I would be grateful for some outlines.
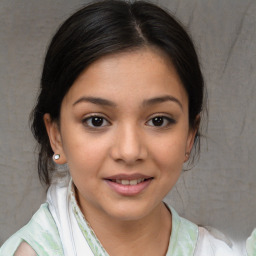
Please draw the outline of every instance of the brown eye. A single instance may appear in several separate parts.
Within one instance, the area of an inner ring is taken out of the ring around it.
[[[176,123],[175,120],[169,117],[163,116],[157,116],[155,117],[154,117],[147,122],[147,125],[155,127],[166,127],[172,124]]]
[[[164,118],[162,117],[156,117],[152,119],[152,122],[154,126],[162,126],[164,122]]]
[[[86,126],[93,127],[103,127],[109,125],[109,122],[104,118],[100,116],[92,116],[90,117],[89,117],[83,120],[83,122]]]
[[[100,117],[93,117],[91,120],[92,125],[95,126],[102,126],[102,125],[104,121],[104,119]]]

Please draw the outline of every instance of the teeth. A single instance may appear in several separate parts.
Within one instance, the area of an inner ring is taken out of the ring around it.
[[[122,185],[129,185],[130,181],[129,183],[129,180],[121,180]]]
[[[126,185],[136,185],[144,181],[146,179],[139,178],[141,179],[129,180],[118,180],[120,179],[114,180],[114,181],[119,184]]]
[[[138,184],[138,180],[130,180],[130,185],[134,185]]]

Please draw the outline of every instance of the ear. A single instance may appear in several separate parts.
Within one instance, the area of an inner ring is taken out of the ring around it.
[[[44,122],[48,135],[51,146],[54,153],[55,154],[59,154],[61,158],[57,159],[52,159],[58,164],[64,164],[67,162],[66,159],[65,153],[64,153],[62,144],[62,140],[58,124],[56,122],[52,121],[50,114],[46,113],[45,115],[44,113]]]
[[[200,115],[198,114],[195,120],[195,123],[193,127],[190,127],[188,134],[186,146],[186,148],[184,162],[187,162],[189,158],[190,154],[191,151],[194,144],[195,137],[198,131],[200,122]]]

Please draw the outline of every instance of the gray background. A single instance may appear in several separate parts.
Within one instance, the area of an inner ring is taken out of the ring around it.
[[[167,8],[179,18],[188,28],[194,39],[200,58],[209,96],[209,117],[208,130],[206,134],[207,140],[203,140],[201,156],[200,160],[194,169],[185,173],[167,199],[182,215],[199,224],[212,226],[222,231],[234,239],[241,240],[248,236],[256,225],[256,149],[256,110],[256,1],[242,0],[164,0],[154,1]],[[27,222],[45,198],[45,192],[38,180],[36,170],[36,164],[35,143],[30,132],[28,124],[29,114],[35,102],[43,59],[47,46],[52,35],[61,22],[75,10],[81,7],[86,1],[75,0],[71,1],[49,0],[36,1],[28,0],[1,0],[0,5],[0,245],[14,232]]]

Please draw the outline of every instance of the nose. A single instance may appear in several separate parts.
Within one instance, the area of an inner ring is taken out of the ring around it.
[[[125,125],[118,127],[114,138],[113,145],[111,151],[111,157],[116,161],[122,162],[128,165],[132,165],[138,162],[145,160],[148,154],[146,145],[144,142],[144,137],[143,135],[135,125]]]

